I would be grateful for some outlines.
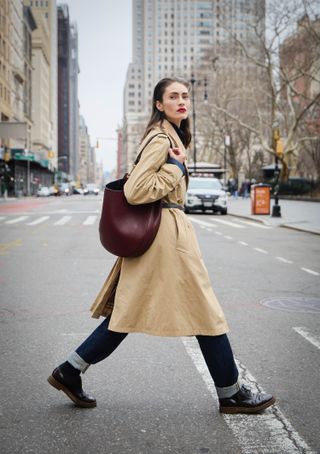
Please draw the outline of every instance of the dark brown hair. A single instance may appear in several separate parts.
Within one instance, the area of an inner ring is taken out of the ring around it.
[[[160,123],[160,127],[162,124],[164,119],[166,118],[164,112],[159,111],[156,105],[157,100],[162,103],[165,90],[168,86],[175,82],[181,83],[189,90],[190,87],[188,81],[178,78],[162,78],[157,84],[154,89],[153,95],[152,108],[152,113],[144,134],[142,140],[146,137],[156,124]],[[181,121],[180,128],[182,130],[184,138],[183,145],[187,148],[191,141],[190,122],[188,118]]]

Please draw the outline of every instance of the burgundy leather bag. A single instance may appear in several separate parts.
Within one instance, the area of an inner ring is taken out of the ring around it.
[[[99,226],[100,240],[103,246],[106,250],[119,257],[135,257],[143,254],[151,245],[155,238],[159,228],[161,219],[161,200],[146,204],[134,205],[130,205],[127,201],[124,194],[124,186],[128,177],[127,175],[121,179],[108,183],[105,188],[101,216]],[[136,158],[135,165],[139,162],[143,149]],[[155,134],[147,143],[144,148],[151,142]]]

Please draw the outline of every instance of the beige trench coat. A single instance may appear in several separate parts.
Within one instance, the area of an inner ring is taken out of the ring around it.
[[[193,227],[184,212],[175,208],[164,208],[158,233],[150,248],[142,256],[131,258],[118,258],[91,308],[93,318],[112,314],[108,329],[118,332],[137,332],[163,336],[218,335],[226,333],[228,328],[223,312],[210,284],[209,277],[201,255]],[[169,121],[164,121],[162,128],[158,127],[152,131],[141,145],[140,150],[155,133],[162,133],[146,146],[139,162],[132,172],[125,186],[125,196],[130,204],[139,204],[151,202],[160,199],[164,201],[183,205],[186,192],[186,177],[177,165],[167,163],[169,140],[163,133],[169,136],[174,144],[184,150],[183,144]]]

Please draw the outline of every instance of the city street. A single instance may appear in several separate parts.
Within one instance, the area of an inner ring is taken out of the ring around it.
[[[215,292],[224,309],[230,328],[230,339],[244,380],[254,388],[273,393],[277,398],[277,405],[256,416],[219,414],[217,397],[195,338],[163,338],[137,334],[130,334],[111,357],[89,369],[83,376],[84,389],[98,400],[97,408],[79,409],[46,382],[48,375],[100,322],[90,317],[89,308],[115,259],[100,246],[98,228],[102,197],[75,195],[70,197],[17,200],[0,204],[1,254],[1,299],[0,310],[1,374],[1,453],[6,454],[43,453],[84,454],[98,453],[115,454],[271,454],[320,453],[319,419],[320,415],[319,373],[320,369],[320,244],[318,235],[251,221],[233,216],[189,214],[194,225]]]

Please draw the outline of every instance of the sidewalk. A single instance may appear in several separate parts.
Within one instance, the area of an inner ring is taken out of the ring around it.
[[[303,201],[283,200],[280,199],[279,204],[281,207],[281,217],[279,218],[272,217],[268,215],[251,215],[251,202],[250,198],[246,199],[230,197],[228,201],[228,214],[233,216],[246,218],[257,222],[261,222],[267,225],[290,228],[320,235],[320,203]],[[272,208],[275,202],[271,200],[270,212],[272,213]]]

